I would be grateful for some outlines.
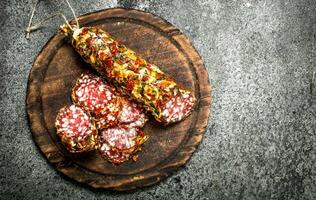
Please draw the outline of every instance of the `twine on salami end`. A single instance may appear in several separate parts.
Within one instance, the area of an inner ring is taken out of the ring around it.
[[[70,4],[68,0],[64,0],[67,2],[68,6],[70,9],[71,10],[76,22],[77,28],[77,29],[81,28],[79,26],[79,23],[76,15],[74,10]]]
[[[75,29],[79,29],[80,28],[77,16],[76,15],[74,10],[70,4],[68,0],[65,0],[73,15],[76,23],[76,26],[74,26],[70,25],[67,19],[64,14],[60,11],[57,12],[51,15],[45,19],[34,25],[32,25],[32,21],[36,10],[36,8],[39,2],[39,0],[36,0],[36,1],[32,9],[31,16],[29,21],[28,26],[25,31],[27,32],[26,38],[29,39],[30,35],[31,32],[37,30],[42,27],[43,27],[43,23],[44,24],[57,16],[61,16],[64,19],[65,23],[65,24],[61,26],[62,29],[64,31],[65,34],[69,34],[70,32],[74,32]],[[68,30],[67,32],[65,31],[66,29],[62,27],[67,26],[67,30]]]

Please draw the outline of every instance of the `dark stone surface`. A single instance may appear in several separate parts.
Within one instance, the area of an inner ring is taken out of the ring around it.
[[[64,177],[53,168],[40,153],[32,139],[27,120],[25,108],[25,99],[28,74],[34,58],[47,41],[56,31],[62,20],[56,18],[45,28],[33,33],[29,41],[25,39],[24,30],[28,21],[32,1],[0,1],[1,9],[0,15],[1,25],[0,111],[2,115],[0,122],[0,199],[7,199],[232,199],[316,199],[316,79],[312,85],[312,76],[316,71],[316,0],[287,1],[283,0],[239,1],[202,0],[198,1],[171,1],[165,0],[153,1],[104,1],[99,0],[71,1],[78,15],[97,10],[115,6],[132,7],[151,12],[164,18],[182,30],[191,40],[204,60],[212,83],[213,93],[212,115],[203,141],[187,165],[174,173],[171,177],[155,186],[128,194],[105,191],[97,191],[78,184]],[[62,1],[52,0],[42,0],[34,20],[38,21],[52,12],[61,9],[71,19],[71,14]]]

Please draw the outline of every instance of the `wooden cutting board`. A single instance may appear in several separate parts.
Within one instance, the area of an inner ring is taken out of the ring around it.
[[[138,162],[128,161],[119,166],[115,166],[102,159],[97,151],[79,155],[73,155],[66,151],[56,134],[54,123],[58,110],[63,106],[71,104],[71,88],[81,73],[90,70],[89,65],[84,62],[60,32],[56,33],[46,44],[36,58],[29,75],[27,97],[26,103],[30,126],[36,143],[51,164],[68,177],[82,183],[85,183],[95,188],[104,188],[118,190],[130,190],[154,184],[166,177],[174,170],[186,163],[201,141],[206,128],[211,106],[211,89],[207,73],[200,57],[185,35],[176,28],[166,21],[152,14],[136,10],[116,8],[99,11],[79,17],[80,26],[95,26],[102,27],[116,38],[138,53],[151,63],[158,65],[163,71],[173,76],[175,80],[186,88],[193,92],[198,101],[194,112],[185,120],[174,125],[163,127],[150,120],[145,127],[145,131],[150,137],[139,154]]]

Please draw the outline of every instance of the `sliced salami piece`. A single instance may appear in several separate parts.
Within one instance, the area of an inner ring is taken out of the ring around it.
[[[188,116],[192,110],[195,100],[188,92],[180,89],[178,94],[174,96],[169,97],[167,101],[163,102],[161,106],[161,111],[162,115],[161,118],[168,124],[176,122],[181,120]]]
[[[107,159],[114,164],[118,164],[123,162],[131,158],[140,148],[140,146],[149,138],[139,129],[134,127],[122,126],[117,127],[104,129],[100,132],[100,136],[99,140],[100,144],[100,152],[103,157]]]
[[[80,107],[73,105],[67,106],[60,109],[58,113],[56,118],[55,125],[57,130],[57,134],[61,139],[62,142],[67,149],[68,150],[73,153],[87,151],[95,149],[95,147],[97,136],[97,131],[92,121],[91,116],[87,113]]]
[[[145,124],[147,120],[147,118],[144,112],[144,109],[137,103],[131,99],[127,98],[129,97],[124,97],[125,101],[124,100],[123,104],[119,117],[119,123],[128,125],[130,127],[143,127]]]
[[[106,159],[112,163],[115,164],[120,164],[127,160],[131,157],[131,153],[122,151],[119,151],[119,150],[112,147],[108,144],[106,142],[102,142],[104,143],[101,143],[99,151],[102,157]]]
[[[114,126],[118,123],[118,117],[121,106],[121,99],[115,95],[114,89],[100,78],[94,75],[90,74],[82,74],[80,78],[77,81],[72,91],[72,98],[76,105],[83,107],[86,111],[90,112],[95,119],[98,128],[104,128]]]
[[[132,128],[119,126],[113,128],[103,129],[100,134],[100,139],[105,141],[111,146],[121,150],[133,148],[136,144],[137,146],[137,137],[139,130],[135,128]]]

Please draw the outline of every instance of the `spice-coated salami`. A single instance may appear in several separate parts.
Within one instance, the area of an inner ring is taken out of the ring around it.
[[[195,103],[195,99],[191,93],[181,87],[169,76],[164,73],[155,65],[148,63],[133,51],[114,39],[109,34],[100,28],[92,27],[87,27],[77,28],[72,33],[67,26],[62,26],[62,31],[67,35],[71,35],[72,44],[77,52],[101,74],[126,94],[130,96],[135,100],[143,105],[145,109],[153,115],[157,121],[168,124],[180,121],[190,114]],[[169,106],[170,103],[174,105]]]
[[[56,118],[55,125],[57,129],[57,134],[60,138],[65,147],[71,152],[75,153],[76,152],[80,152],[87,151],[95,149],[95,146],[97,138],[97,131],[92,121],[92,117],[81,108],[72,104],[71,106],[66,106],[60,109]]]

